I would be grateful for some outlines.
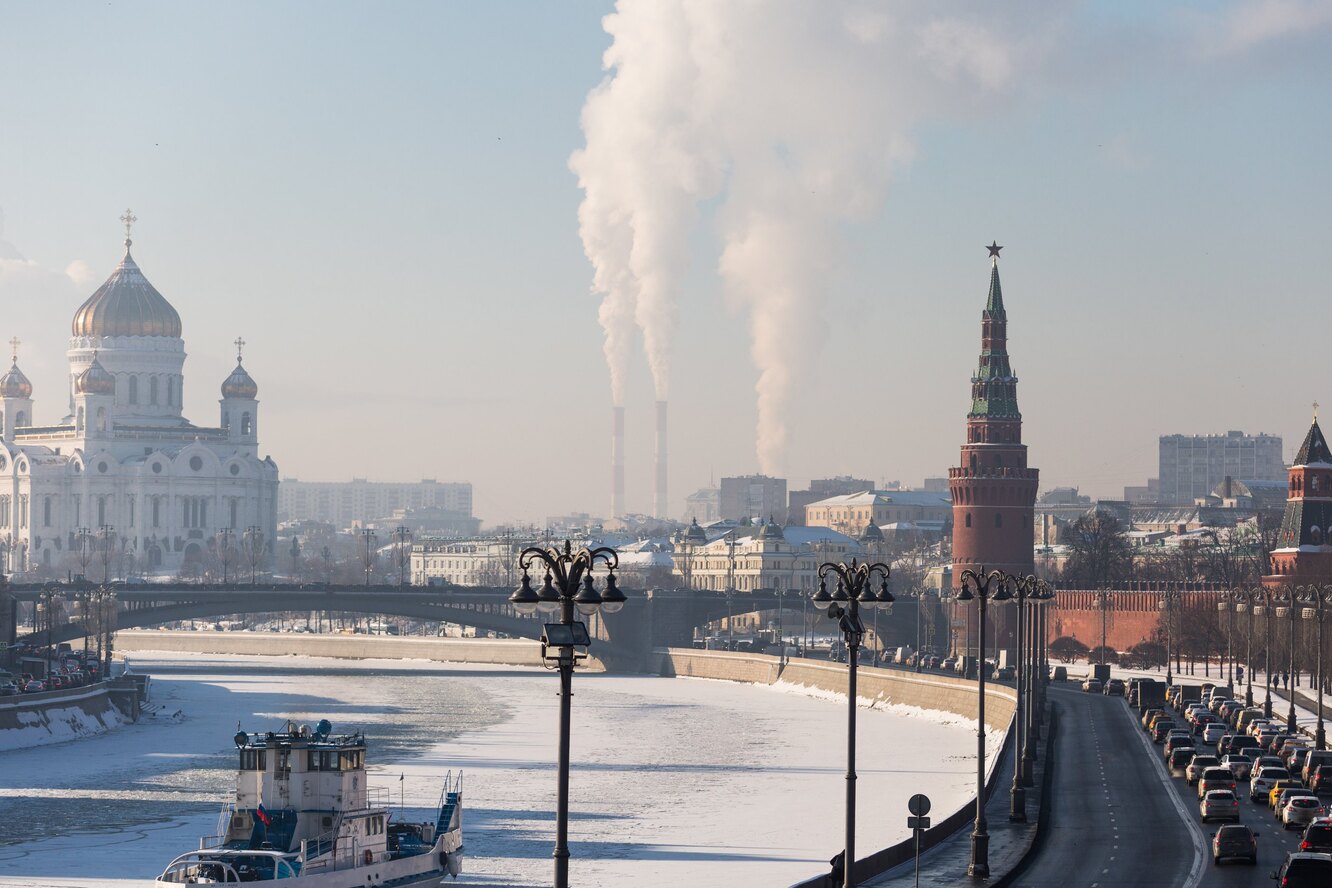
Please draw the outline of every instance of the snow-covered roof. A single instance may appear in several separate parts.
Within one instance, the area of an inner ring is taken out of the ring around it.
[[[864,491],[857,493],[833,496],[807,504],[807,507],[816,506],[830,507],[847,506],[899,505],[905,506],[951,507],[952,503],[951,494],[928,491]]]

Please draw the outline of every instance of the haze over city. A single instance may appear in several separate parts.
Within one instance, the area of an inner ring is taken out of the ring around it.
[[[627,509],[651,511],[653,402],[668,388],[671,411],[670,515],[710,477],[764,471],[796,479],[844,474],[908,483],[943,474],[957,453],[989,268],[981,245],[1000,242],[1015,372],[1021,378],[1024,433],[1044,482],[1108,497],[1155,474],[1158,435],[1264,431],[1297,447],[1323,379],[1292,334],[1326,312],[1325,241],[1332,13],[1323,2],[983,6],[938,3],[750,6],[701,3],[432,4],[202,7],[168,4],[10,5],[0,13],[0,171],[0,339],[15,337],[41,413],[63,413],[69,316],[120,260],[124,207],[135,210],[134,257],[180,313],[189,347],[184,413],[210,417],[240,334],[266,410],[263,446],[288,478],[470,481],[486,523],[579,511],[607,514],[613,368],[626,412]],[[598,315],[609,292],[638,296],[625,347],[607,349]]]

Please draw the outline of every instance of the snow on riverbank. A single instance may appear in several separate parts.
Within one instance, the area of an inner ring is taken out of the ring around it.
[[[14,726],[0,728],[0,752],[60,743],[104,732],[122,726],[125,720],[119,711],[108,704],[101,713],[94,714],[78,703],[37,709],[19,709],[5,719],[14,721]]]
[[[230,738],[238,720],[255,729],[289,716],[304,722],[328,714],[337,729],[363,729],[370,738],[371,784],[404,791],[407,818],[426,820],[445,770],[464,768],[465,885],[532,886],[549,883],[554,826],[557,678],[544,670],[414,662],[138,653],[135,669],[153,674],[155,699],[186,714],[182,723],[148,729],[137,725],[70,745],[0,754],[0,819],[35,816],[37,839],[0,845],[0,885],[127,887],[152,878],[173,855],[197,846],[197,836],[214,832],[218,808],[235,776]],[[770,691],[744,684],[588,673],[575,676],[570,834],[573,881],[587,886],[783,885],[824,870],[841,843],[845,706],[789,687]],[[905,837],[906,799],[916,791],[930,794],[939,812],[963,805],[974,777],[974,722],[935,713],[866,709],[859,721],[859,846],[869,851]],[[69,822],[70,812],[99,822]],[[43,818],[42,805],[65,806]]]

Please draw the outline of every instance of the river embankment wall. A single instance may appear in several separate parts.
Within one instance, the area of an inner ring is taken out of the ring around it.
[[[471,638],[252,632],[248,631],[121,631],[116,635],[116,650],[122,655],[143,651],[182,652],[214,654],[276,656],[291,655],[351,659],[414,659],[475,664],[530,666],[542,666],[540,642],[527,639],[483,639]]]
[[[109,731],[137,718],[140,695],[132,682],[114,680],[88,687],[51,691],[0,698],[0,751],[18,749],[68,741]]]

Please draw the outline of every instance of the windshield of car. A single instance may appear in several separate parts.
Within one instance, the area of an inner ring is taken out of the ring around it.
[[[1203,779],[1208,781],[1213,780],[1229,780],[1234,778],[1229,770],[1222,768],[1208,768],[1203,774]]]
[[[1234,801],[1236,798],[1232,791],[1226,790],[1211,790],[1206,793],[1205,798],[1208,802],[1217,801]]]

